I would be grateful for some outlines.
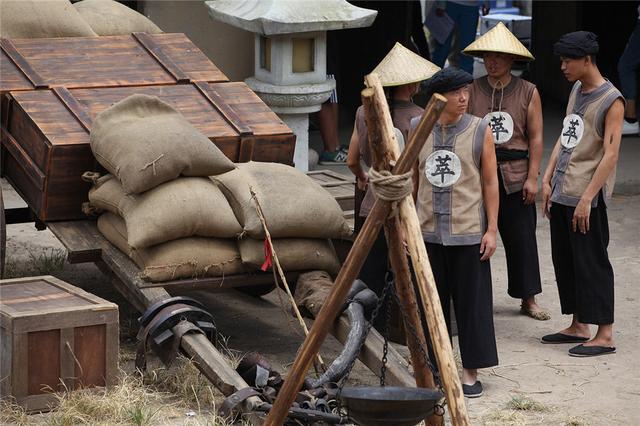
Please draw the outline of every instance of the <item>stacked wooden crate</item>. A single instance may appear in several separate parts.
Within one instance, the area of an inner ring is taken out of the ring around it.
[[[114,103],[138,92],[156,96],[173,106],[235,162],[264,161],[292,164],[295,135],[243,82],[231,82],[184,34],[153,34],[135,33],[131,35],[88,38],[5,40],[0,41],[0,94],[2,98],[2,174],[8,178],[41,221],[69,220],[84,218],[80,205],[86,201],[89,185],[80,178],[84,171],[101,170],[94,159],[89,146],[91,124],[96,115]]]

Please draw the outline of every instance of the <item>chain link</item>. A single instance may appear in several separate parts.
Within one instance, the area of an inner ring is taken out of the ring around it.
[[[393,288],[393,280],[388,280],[381,294],[368,322],[366,331],[360,343],[358,350],[358,354],[361,353],[363,347],[366,341],[366,339],[380,310],[388,296],[389,290]],[[340,396],[348,378],[357,360],[357,357],[355,357],[348,366],[345,374],[338,385],[338,389],[336,395],[336,399],[338,411],[340,411],[342,407],[341,403]]]
[[[421,354],[424,358],[426,364],[431,371],[437,388],[444,394],[444,390],[440,374],[433,363],[432,363],[428,354],[425,349],[426,341],[424,346],[419,338],[417,330],[409,320],[408,315],[401,303],[396,293],[394,291],[394,295],[405,324],[409,330],[412,336],[418,344],[419,349]],[[446,399],[442,398],[441,402],[435,404],[434,409],[434,414],[438,416],[444,416],[445,413]]]

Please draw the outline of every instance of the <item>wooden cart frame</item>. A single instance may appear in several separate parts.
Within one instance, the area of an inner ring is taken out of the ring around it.
[[[179,280],[157,283],[143,281],[139,276],[139,269],[132,260],[104,238],[97,229],[96,222],[91,220],[83,220],[42,223],[29,208],[4,209],[2,202],[2,192],[0,187],[0,253],[3,268],[6,249],[6,226],[10,224],[35,222],[35,226],[41,230],[49,228],[67,250],[69,263],[94,263],[109,278],[116,289],[141,312],[154,303],[170,297],[169,291],[181,292],[198,290],[221,291],[232,289],[244,289],[256,295],[275,287],[273,275],[269,273],[261,273]],[[189,334],[182,337],[181,348],[196,364],[200,371],[226,396],[249,386],[226,362],[224,357],[203,334]],[[328,171],[309,172],[311,177],[333,194],[348,218],[353,216],[352,205],[349,201],[349,193],[353,193],[354,182],[339,174]],[[408,362],[392,347],[388,347],[387,381],[391,384],[412,386],[416,382],[408,369]],[[382,336],[372,329],[360,355],[360,360],[374,372],[380,372],[384,343]],[[332,333],[342,344],[347,340],[350,326],[344,315],[336,321]],[[245,412],[253,411],[263,403],[255,396],[247,399],[240,408]],[[350,240],[335,243],[339,257],[344,258],[350,247]],[[288,282],[294,283],[301,272],[291,272],[284,275]]]

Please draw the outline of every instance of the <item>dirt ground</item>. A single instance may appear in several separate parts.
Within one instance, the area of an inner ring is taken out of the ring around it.
[[[637,278],[640,273],[640,196],[616,196],[609,209],[611,240],[609,251],[616,275],[616,314],[615,337],[618,350],[617,354],[585,359],[569,357],[567,351],[571,345],[541,345],[538,340],[543,334],[554,332],[566,326],[571,318],[561,316],[551,260],[548,221],[539,217],[538,239],[543,287],[539,302],[553,313],[551,321],[539,322],[518,314],[519,302],[506,295],[506,269],[503,250],[500,246],[492,261],[495,323],[500,363],[498,367],[481,371],[480,378],[485,387],[485,396],[467,402],[473,424],[615,425],[640,424],[640,362],[637,355],[640,350],[640,315],[636,307],[640,299]],[[267,356],[280,371],[285,371],[292,363],[302,338],[287,310],[282,308],[276,292],[258,300],[235,292],[209,293],[192,293],[204,302],[214,315],[219,330],[228,337],[228,346],[241,352],[258,351]],[[8,260],[12,268],[22,267],[47,250],[64,248],[49,231],[36,231],[32,224],[8,226]],[[123,314],[120,326],[134,329],[135,314],[127,302],[112,289],[107,281],[93,265],[67,265],[55,275],[73,284],[119,303]],[[330,338],[322,354],[331,359],[340,347]],[[9,207],[18,203],[16,196],[9,192],[9,186],[3,181],[5,201]],[[372,381],[363,368],[358,368],[354,373],[356,381]]]

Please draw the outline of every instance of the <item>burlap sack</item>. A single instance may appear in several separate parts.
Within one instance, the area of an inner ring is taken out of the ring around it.
[[[161,29],[145,16],[122,4],[112,0],[83,0],[73,5],[85,21],[87,22],[94,32],[101,36],[118,35],[125,35],[134,32],[144,32],[153,34],[162,33]]]
[[[343,216],[343,212],[335,199],[323,188],[303,173],[293,167],[276,163],[251,162],[236,164],[238,169],[212,178],[220,186],[244,230],[251,238],[264,239],[264,232],[254,204],[249,187],[253,188],[261,205],[272,238],[341,238],[349,235],[350,229]]]
[[[242,229],[228,203],[218,187],[209,178],[184,177],[162,184],[146,192],[136,195],[126,195],[121,185],[113,175],[106,175],[99,179],[89,193],[89,200],[92,206],[114,213],[123,218],[126,224],[129,245],[138,249],[176,239],[194,236],[225,238],[235,238],[241,233]]]
[[[325,271],[333,275],[337,274],[340,268],[340,263],[333,247],[330,241],[325,239],[300,239],[293,238],[289,239],[276,239],[272,240],[274,248],[283,271],[318,270]],[[242,261],[246,268],[253,270],[259,270],[265,260],[264,240],[256,240],[247,238],[239,241],[238,244]]]
[[[242,273],[244,271],[235,240],[229,239],[217,239],[193,237],[171,241],[151,247],[138,250],[134,249],[127,244],[126,226],[123,220],[112,213],[107,212],[101,215],[98,220],[98,228],[105,238],[130,257],[141,270],[141,278],[151,281],[159,282],[183,278],[193,278],[207,276],[215,277]]]
[[[0,34],[2,38],[44,38],[67,37],[93,37],[97,35],[74,8],[68,0],[0,0]]]
[[[90,142],[93,153],[102,166],[119,179],[126,193],[141,193],[180,176],[209,176],[227,172],[234,169],[234,165],[209,139],[190,124],[180,113],[157,97],[139,94],[134,94],[98,114],[91,129]]]

